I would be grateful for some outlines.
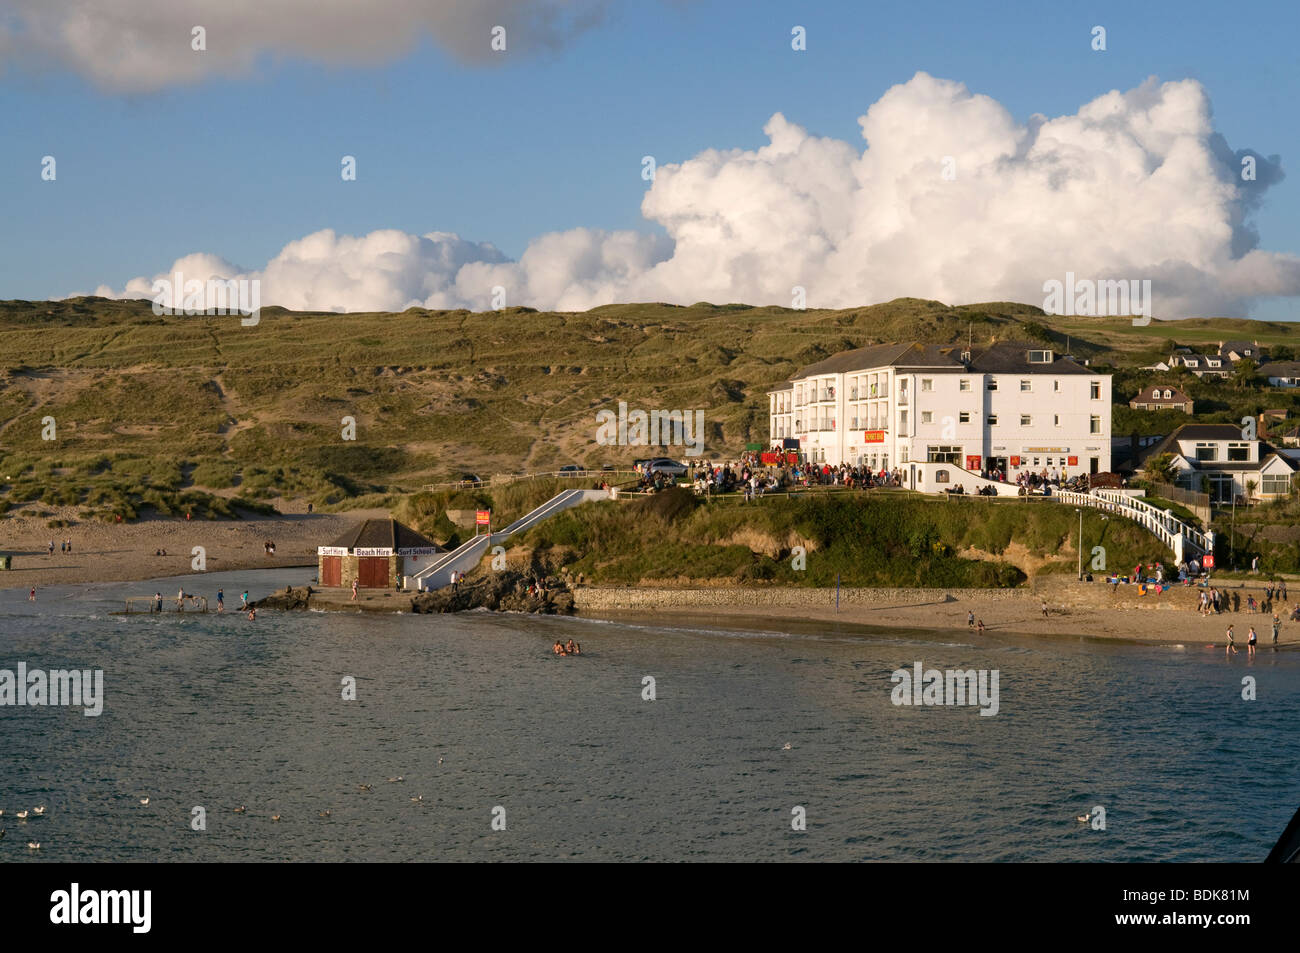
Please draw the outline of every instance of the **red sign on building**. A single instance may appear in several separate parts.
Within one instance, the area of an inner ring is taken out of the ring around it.
[[[966,455],[966,470],[977,471],[981,469],[981,457],[978,455]]]
[[[885,430],[868,430],[864,432],[864,443],[870,444],[877,443],[885,443]]]
[[[1067,456],[1067,465],[1073,467],[1078,465],[1078,456]]]

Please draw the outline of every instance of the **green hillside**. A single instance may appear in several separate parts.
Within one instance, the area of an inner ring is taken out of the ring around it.
[[[891,341],[1040,340],[1097,363],[1133,368],[1165,353],[1165,342],[1195,343],[1233,337],[1280,344],[1296,337],[1292,325],[1219,318],[1134,326],[1125,318],[1047,317],[1036,307],[1012,303],[953,306],[910,298],[838,312],[699,303],[689,307],[655,304],[605,306],[582,313],[427,311],[373,314],[300,313],[264,308],[259,326],[243,327],[237,317],[155,317],[148,302],[83,298],[54,302],[0,301],[0,506],[41,498],[108,511],[149,506],[198,507],[201,515],[226,516],[232,496],[264,501],[280,495],[339,505],[474,473],[553,469],[569,463],[626,465],[644,450],[596,445],[596,412],[625,400],[634,408],[703,410],[707,424],[705,456],[728,456],[766,437],[766,389],[798,368],[846,348]],[[1224,385],[1229,416],[1258,397]],[[344,417],[356,418],[356,441],[341,439]],[[47,416],[55,421],[57,440],[41,439]],[[1257,402],[1278,407],[1282,398],[1269,395]]]

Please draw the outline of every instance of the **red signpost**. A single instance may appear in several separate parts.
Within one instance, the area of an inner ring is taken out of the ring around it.
[[[479,525],[488,527],[487,534],[491,535],[490,526],[491,510],[476,510],[476,536]]]

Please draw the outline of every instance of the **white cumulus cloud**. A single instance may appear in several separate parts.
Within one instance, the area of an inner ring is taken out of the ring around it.
[[[262,278],[263,303],[321,310],[400,309],[410,305],[487,309],[496,286],[506,289],[506,304],[572,311],[617,301],[791,303],[792,287],[803,287],[810,307],[849,307],[908,295],[957,302],[1013,300],[1042,304],[1044,283],[1072,272],[1080,279],[1151,279],[1156,317],[1246,313],[1256,297],[1300,295],[1300,257],[1261,250],[1248,220],[1267,188],[1283,177],[1277,159],[1230,147],[1214,129],[1208,96],[1199,82],[1147,82],[1132,90],[1104,94],[1070,115],[1017,122],[1000,104],[955,82],[920,74],[886,92],[859,120],[867,147],[815,136],[777,113],[764,127],[769,143],[755,150],[709,150],[678,164],[662,164],[641,205],[645,217],[661,225],[668,236],[578,229],[537,237],[517,262],[507,260],[495,247],[442,232],[416,236],[386,229],[355,238],[322,231],[290,243],[260,271],[243,272],[208,255],[178,261],[219,274]],[[96,292],[137,297],[150,281],[138,277],[119,292]],[[1254,179],[1242,178],[1243,159],[1254,163]]]

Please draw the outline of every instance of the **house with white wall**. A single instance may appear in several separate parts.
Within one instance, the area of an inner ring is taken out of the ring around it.
[[[1247,439],[1241,427],[1230,424],[1187,424],[1179,428],[1142,455],[1143,467],[1165,452],[1171,454],[1175,485],[1196,492],[1208,492],[1213,503],[1229,503],[1236,499],[1274,500],[1292,493],[1297,465],[1293,460],[1277,452],[1273,446],[1259,438]]]

